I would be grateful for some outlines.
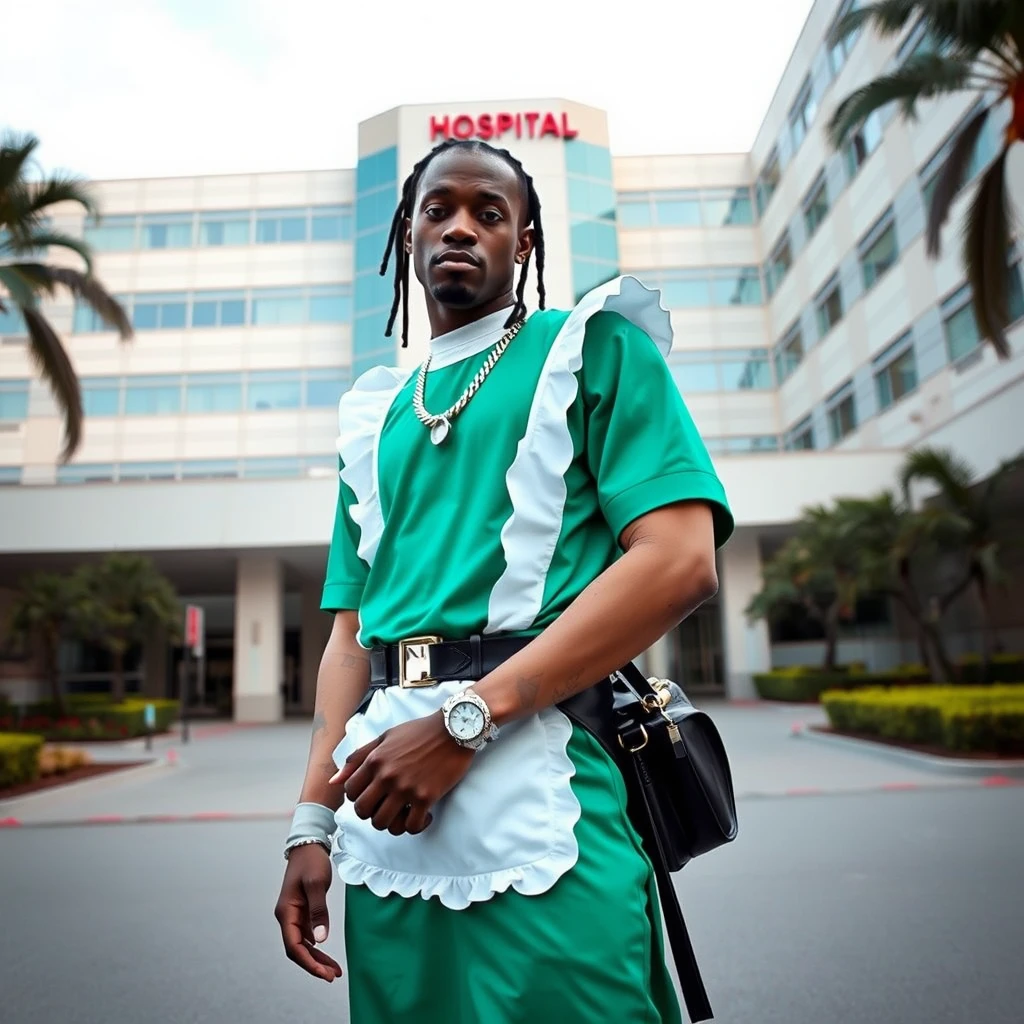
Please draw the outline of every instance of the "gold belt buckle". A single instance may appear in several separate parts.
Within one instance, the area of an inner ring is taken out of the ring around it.
[[[437,636],[421,636],[399,640],[399,687],[404,688],[416,688],[436,685],[437,680],[430,676],[429,648],[442,642],[442,638]]]

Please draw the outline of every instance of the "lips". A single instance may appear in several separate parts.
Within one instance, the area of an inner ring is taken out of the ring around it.
[[[476,269],[481,265],[478,257],[466,250],[453,249],[444,251],[433,258],[432,263],[436,266],[446,270],[461,271]]]

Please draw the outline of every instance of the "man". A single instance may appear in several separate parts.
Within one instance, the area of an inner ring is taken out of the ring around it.
[[[418,164],[403,187],[381,273],[395,249],[395,299],[388,332],[402,307],[405,344],[409,266],[424,289],[432,335],[429,358],[416,373],[379,368],[361,376],[340,405],[340,491],[322,605],[336,616],[319,672],[310,760],[287,846],[288,863],[276,912],[288,956],[311,974],[332,982],[342,970],[321,948],[329,930],[326,897],[334,861],[346,887],[345,941],[353,1024],[678,1022],[681,1016],[664,960],[653,871],[627,816],[624,781],[599,743],[556,707],[632,660],[716,591],[715,550],[733,529],[725,495],[665,363],[672,328],[656,294],[629,277],[595,288],[571,313],[543,310],[543,234],[535,185],[514,157],[481,142],[442,144]],[[539,311],[526,318],[524,291],[532,253],[537,256]]]

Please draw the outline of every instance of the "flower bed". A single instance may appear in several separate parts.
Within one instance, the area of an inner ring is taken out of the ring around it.
[[[822,694],[821,700],[834,730],[899,742],[933,746],[956,752],[983,751],[1006,755],[1024,755],[1024,685],[996,685],[985,687],[928,686],[924,687],[870,688],[853,691],[830,690]]]
[[[63,716],[57,715],[52,705],[44,703],[28,706],[18,715],[9,710],[0,720],[0,730],[39,734],[49,740],[85,741],[126,739],[146,735],[145,712],[146,704],[153,704],[155,712],[155,732],[165,732],[178,716],[178,702],[173,700],[131,698],[119,704],[113,704],[92,698],[87,700],[71,700]]]

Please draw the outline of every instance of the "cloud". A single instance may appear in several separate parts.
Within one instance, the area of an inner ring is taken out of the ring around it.
[[[8,5],[0,38],[0,71],[8,125],[40,135],[44,163],[69,167],[97,178],[352,166],[359,120],[404,103],[562,96],[608,109],[616,152],[734,151],[749,148],[811,0],[736,0],[711,4],[634,4],[610,17],[582,16],[578,4],[523,0],[512,6],[438,7],[408,0],[388,3],[342,3],[325,0],[106,0],[100,6],[52,0],[45,5]]]

